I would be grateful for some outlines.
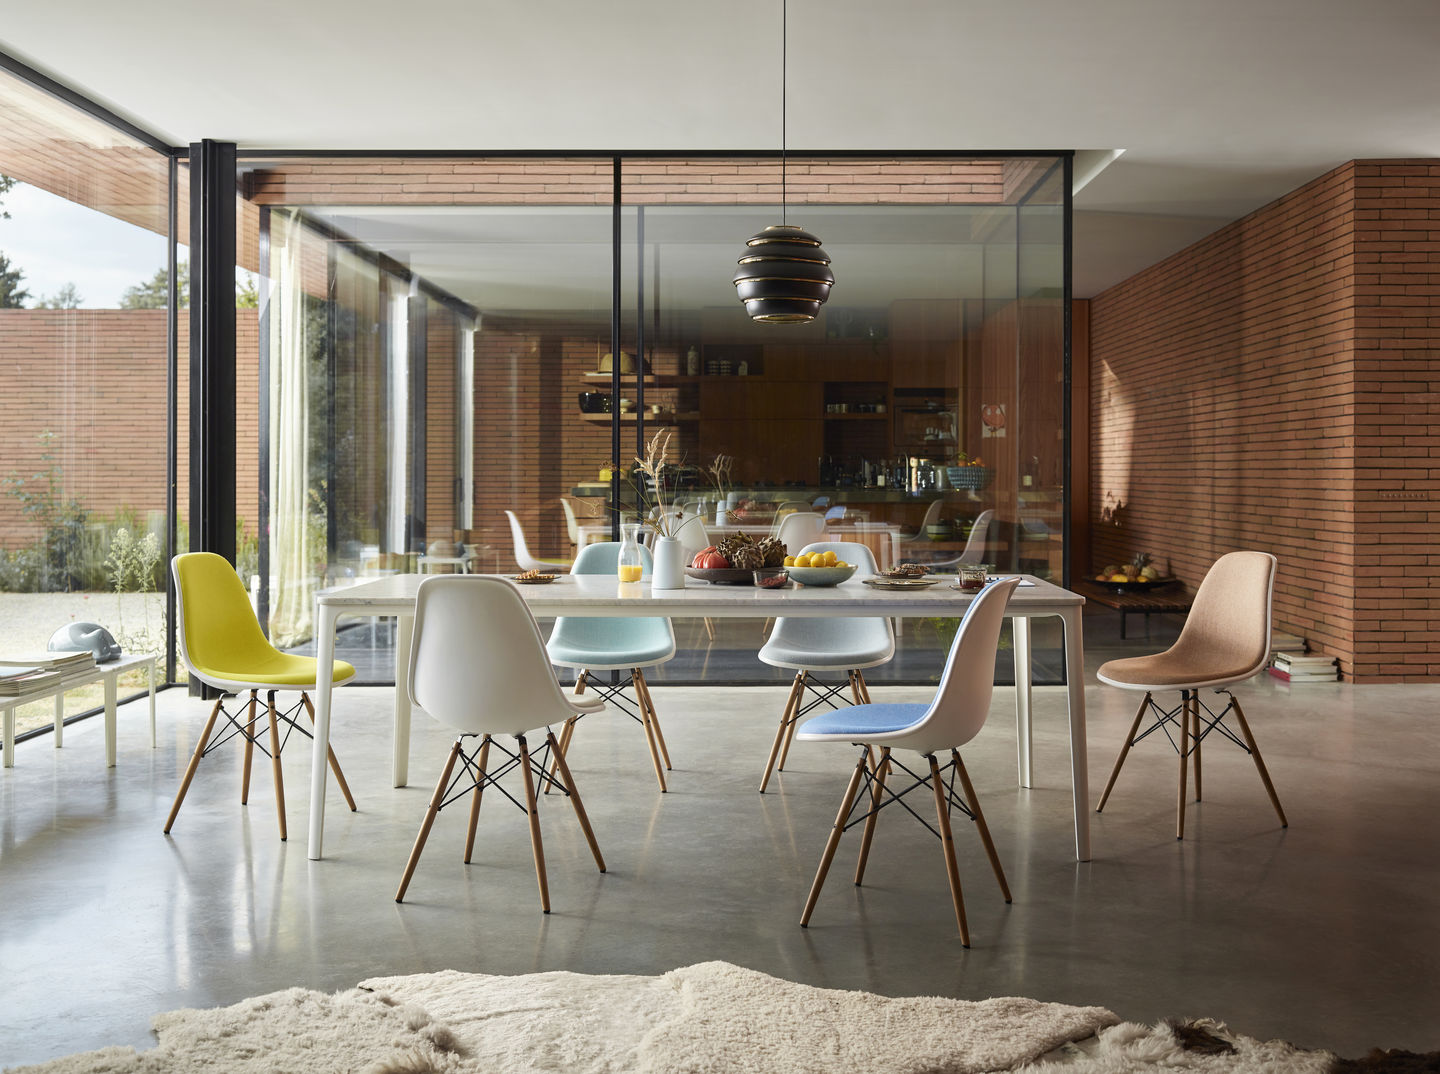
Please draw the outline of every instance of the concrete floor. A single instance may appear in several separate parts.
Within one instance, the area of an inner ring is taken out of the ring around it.
[[[619,715],[590,718],[578,731],[571,760],[610,871],[598,875],[568,807],[548,800],[541,809],[554,913],[540,914],[524,817],[505,801],[487,799],[474,865],[462,865],[464,806],[442,812],[404,906],[393,892],[450,738],[436,723],[417,715],[410,787],[390,788],[389,688],[348,688],[340,694],[334,742],[361,808],[351,815],[332,786],[324,861],[306,859],[309,751],[298,742],[284,761],[292,839],[279,843],[268,766],[257,766],[249,807],[238,805],[238,749],[207,758],[170,838],[160,833],[206,706],[175,689],[160,695],[160,748],[149,749],[142,703],[121,710],[119,767],[105,770],[99,720],[69,727],[61,752],[44,737],[20,745],[16,767],[0,774],[0,1066],[113,1044],[150,1045],[149,1016],[168,1008],[213,1006],[296,984],[334,991],[372,975],[429,971],[649,973],[718,958],[815,985],[975,998],[1008,994],[1108,1007],[1129,1020],[1211,1015],[1244,1033],[1357,1055],[1374,1046],[1440,1049],[1440,686],[1281,686],[1262,678],[1241,693],[1292,825],[1280,830],[1249,759],[1229,746],[1206,749],[1204,805],[1191,806],[1184,843],[1173,839],[1175,760],[1153,740],[1133,752],[1105,814],[1093,817],[1094,861],[1074,862],[1063,689],[1037,691],[1036,787],[1016,788],[1012,689],[997,688],[990,723],[965,753],[1016,898],[1004,905],[970,824],[955,830],[974,947],[959,946],[937,842],[904,813],[885,812],[864,889],[849,883],[857,839],[847,835],[809,930],[796,924],[854,755],[848,746],[796,746],[789,768],[763,797],[754,791],[785,690],[776,687],[655,689],[674,765],[670,794],[659,795],[639,728]],[[1088,692],[1092,804],[1134,710],[1134,696],[1093,684]],[[884,699],[924,700],[926,688],[885,687]]]

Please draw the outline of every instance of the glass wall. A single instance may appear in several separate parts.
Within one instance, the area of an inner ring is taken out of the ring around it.
[[[109,631],[127,652],[163,653],[167,518],[169,157],[9,74],[0,71],[0,357],[6,385],[0,397],[0,658],[43,652],[53,632],[73,622],[94,622]],[[21,731],[53,721],[54,706],[47,700],[19,710]],[[72,713],[100,704],[100,686],[67,693],[66,711]]]
[[[716,536],[766,533],[783,510],[829,510],[831,534],[866,545],[881,565],[910,561],[952,565],[962,556],[1059,579],[1063,566],[1064,188],[1061,158],[791,158],[786,178],[788,218],[821,236],[838,280],[820,318],[810,325],[758,325],[747,318],[730,280],[747,237],[781,220],[779,162],[765,158],[670,158],[284,158],[241,162],[242,216],[255,218],[261,296],[257,342],[266,461],[255,513],[263,540],[256,584],[272,636],[287,646],[308,646],[314,588],[394,571],[516,570],[511,513],[532,555],[570,560],[579,544],[650,505],[631,470],[653,432],[669,431],[674,502],[706,517]],[[682,655],[655,676],[670,681],[769,681],[745,624],[680,624]],[[900,658],[874,676],[925,682],[954,624],[908,624]],[[372,681],[392,678],[385,630],[366,623],[349,628],[341,648]],[[717,499],[730,531],[715,528]]]

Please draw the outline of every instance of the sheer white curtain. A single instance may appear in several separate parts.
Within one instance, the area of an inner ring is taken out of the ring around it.
[[[324,514],[326,507],[325,490],[310,480],[308,455],[310,410],[302,249],[305,232],[295,213],[277,212],[271,216],[271,272],[269,294],[270,529],[272,585],[270,635],[273,642],[282,647],[308,640],[312,635],[312,607],[326,557]]]

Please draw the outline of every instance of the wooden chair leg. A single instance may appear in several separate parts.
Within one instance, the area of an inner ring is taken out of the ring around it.
[[[1140,723],[1151,701],[1151,695],[1148,691],[1141,702],[1131,726],[1127,733],[1106,786],[1096,809],[1097,813],[1102,811],[1106,803],[1134,740],[1135,735],[1138,730]]]
[[[862,750],[837,813],[836,820],[827,840],[826,846],[800,920],[801,927],[807,927],[841,837],[868,761],[868,752]]]
[[[559,740],[560,746],[560,752],[568,752],[575,725],[578,721],[579,716],[574,716],[567,719],[562,727],[562,732]],[[573,693],[577,696],[582,696],[586,688],[588,673],[585,669],[581,669],[578,673]],[[550,768],[544,783],[543,793],[549,795],[557,772],[557,764],[552,756]]]
[[[632,676],[636,686],[637,694],[643,693],[657,743],[667,771],[673,769],[658,717],[649,688],[648,681],[645,677],[642,669],[632,669]]]
[[[854,878],[854,885],[861,886],[883,799],[885,783],[890,767],[890,749],[883,746],[878,764],[871,756],[867,746],[866,760],[874,774],[874,780],[871,791],[871,804],[863,831],[861,846]]]
[[[166,835],[170,832],[192,781],[199,763],[204,754],[224,700],[223,695],[217,699],[190,760],[163,830]]]
[[[1197,690],[1195,702],[1192,709],[1192,750],[1194,793],[1194,800],[1199,803],[1202,799],[1202,730],[1200,713],[1201,709]]]
[[[666,794],[667,788],[661,757],[658,748],[654,722],[647,694],[637,687],[636,696],[640,711],[642,727],[644,731],[653,766],[661,792]],[[632,669],[632,674],[636,669]]]
[[[1285,815],[1262,757],[1239,702],[1232,697],[1232,703],[1245,740],[1271,802],[1283,827],[1288,827],[1288,821]]]
[[[335,777],[338,785],[351,811],[357,811],[357,807],[332,747],[327,742],[327,754],[329,766]],[[301,699],[313,726],[315,722],[315,714],[313,705],[307,693],[302,691]]]
[[[871,704],[872,701],[868,691],[868,687],[861,669],[855,669],[855,675],[858,686],[862,704]]]
[[[1184,832],[1188,762],[1187,750],[1190,722],[1190,690],[1182,691],[1182,700],[1179,741],[1179,784],[1177,802],[1176,839],[1182,841]]]
[[[549,733],[548,739],[551,749],[558,762],[561,777],[565,787],[569,789],[569,797],[583,832],[591,849],[599,871],[605,873],[606,867],[575,783],[562,754],[557,751],[557,746],[553,733]]]
[[[542,912],[548,914],[550,910],[543,846],[538,817],[538,803],[531,766],[531,761],[525,736],[517,736],[520,756],[520,766],[524,780],[526,809],[528,813],[532,847],[542,908]]]
[[[797,696],[802,692],[804,671],[797,673],[780,720],[759,788],[760,793],[764,793],[775,767],[781,746],[787,735],[788,727],[798,703]]]
[[[962,944],[967,949],[970,945],[961,885],[955,854],[953,835],[949,818],[949,803],[935,757],[931,753],[928,757],[944,858],[958,927]]]
[[[981,839],[1006,903],[1012,903],[1012,896],[1002,867],[976,794],[958,750],[952,749],[951,755],[969,806],[974,816]]]
[[[852,703],[857,706],[864,704],[863,695],[860,683],[860,673],[858,669],[852,669],[847,672],[852,696]]]
[[[395,899],[397,903],[402,902],[426,842],[435,818],[438,813],[456,761],[461,753],[463,738],[457,738],[451,750],[430,802],[425,816],[405,868]]]
[[[251,689],[248,705],[244,734],[241,805],[248,805],[248,795],[250,784],[254,746],[253,731],[256,715],[256,709],[258,701],[258,691]]]
[[[804,701],[804,686],[809,672],[801,671],[798,677],[800,686],[796,698],[796,705],[787,727],[776,770],[783,771],[788,757],[788,753],[799,725],[799,714]]]
[[[487,734],[483,737],[477,762],[478,774],[472,798],[463,863],[471,864],[474,843],[483,794],[483,786],[487,770],[491,736]]]
[[[287,832],[283,780],[283,771],[281,763],[281,747],[278,728],[278,715],[275,703],[275,691],[267,691],[267,700],[271,748],[271,765],[275,788],[276,803],[281,841],[287,841]]]

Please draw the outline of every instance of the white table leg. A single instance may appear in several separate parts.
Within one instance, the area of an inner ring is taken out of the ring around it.
[[[117,737],[117,715],[118,671],[106,675],[103,680],[104,698],[104,728],[106,761],[107,767],[116,767]]]
[[[1080,607],[1073,607],[1060,612],[1064,627],[1068,710],[1069,714],[1072,787],[1075,821],[1076,858],[1081,861],[1091,861],[1089,820],[1088,757],[1087,752],[1085,702],[1085,674]]]
[[[149,708],[150,736],[152,749],[157,748],[156,717],[156,688],[157,658],[152,656],[148,664],[149,678]]]
[[[1018,782],[1021,787],[1028,788],[1033,787],[1032,708],[1032,676],[1030,619],[1024,616],[1015,616],[1011,618],[1016,695],[1016,715]]]
[[[411,730],[411,706],[406,684],[408,676],[414,620],[414,615],[402,615],[398,617],[396,635],[395,697],[393,729],[392,762],[393,786],[402,787],[407,786]]]
[[[54,698],[54,727],[53,732],[54,748],[59,749],[63,747],[64,701],[64,689],[57,691]]]
[[[16,727],[15,704],[6,705],[3,716],[3,767],[9,768],[14,766],[15,756],[15,731]]]
[[[327,764],[333,690],[332,669],[334,660],[336,627],[340,611],[333,606],[317,603],[317,666],[316,707],[312,764],[311,796],[307,853],[308,859],[317,860],[322,856],[324,814],[328,768]]]

